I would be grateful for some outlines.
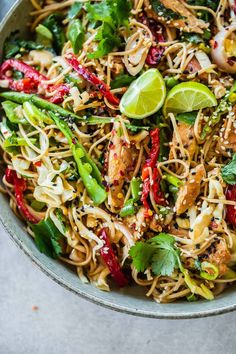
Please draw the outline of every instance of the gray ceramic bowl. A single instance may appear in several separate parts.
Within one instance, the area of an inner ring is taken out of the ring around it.
[[[136,287],[130,289],[120,290],[115,290],[109,293],[100,291],[91,285],[86,285],[80,282],[77,276],[73,271],[57,261],[48,258],[39,252],[31,239],[24,230],[23,225],[10,210],[8,199],[1,194],[0,197],[0,219],[3,225],[17,245],[30,257],[32,261],[40,267],[43,272],[58,283],[76,294],[93,302],[117,311],[135,315],[156,318],[178,319],[183,318],[194,318],[220,314],[228,312],[236,309],[236,288],[232,287],[211,302],[203,301],[189,303],[185,301],[168,304],[158,304],[145,297],[143,290]],[[30,10],[29,0],[18,0],[0,25],[0,48],[1,50],[5,39],[12,31],[19,30],[26,36],[27,30],[26,25],[29,19],[28,14]]]

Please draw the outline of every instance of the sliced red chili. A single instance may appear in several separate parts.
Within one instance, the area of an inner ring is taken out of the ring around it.
[[[112,248],[109,238],[105,229],[103,228],[100,233],[100,239],[104,241],[104,246],[100,249],[101,255],[109,270],[111,274],[111,275],[119,287],[123,287],[127,285],[128,281],[123,272],[120,266],[117,258]]]
[[[18,208],[24,216],[28,221],[34,224],[38,223],[41,220],[32,215],[31,213],[25,204],[23,194],[27,187],[26,185],[26,181],[23,179],[18,177],[16,171],[12,170],[7,167],[6,169],[5,176],[7,182],[14,185],[16,201]]]
[[[159,205],[165,205],[166,203],[162,192],[160,186],[161,177],[157,167],[157,165],[160,149],[160,132],[158,127],[150,132],[151,142],[151,149],[148,157],[143,167],[142,172],[142,176],[143,186],[141,200],[145,208],[145,215],[146,217],[150,216],[148,212],[150,208],[148,200],[149,195],[151,190],[152,190],[155,202]],[[151,170],[151,176],[149,175]]]
[[[226,219],[228,223],[229,223],[234,227],[236,227],[236,211],[235,206],[231,205],[226,205]],[[225,195],[227,200],[236,201],[236,185],[229,185],[226,189]]]
[[[8,80],[8,87],[12,90],[20,92],[31,93],[38,93],[38,86],[44,81],[48,81],[47,77],[43,75],[38,71],[29,65],[21,61],[14,59],[8,59],[1,65],[0,70],[0,80]],[[69,93],[69,88],[66,84],[56,85],[49,85],[45,84],[44,86],[49,90],[49,92],[57,91],[53,97],[49,99],[52,103],[58,104],[63,102],[65,95]],[[16,80],[9,76],[8,72],[13,70],[17,70],[24,74],[24,79]]]
[[[109,102],[115,105],[119,105],[119,99],[114,95],[113,95],[108,86],[93,73],[83,66],[80,63],[77,59],[75,55],[71,54],[69,57],[69,54],[66,58],[67,61],[74,70],[87,81],[92,84],[100,91],[103,96],[107,98]]]

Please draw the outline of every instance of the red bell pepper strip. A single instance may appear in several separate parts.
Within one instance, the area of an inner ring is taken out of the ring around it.
[[[123,287],[127,285],[128,284],[128,280],[125,276],[120,266],[117,258],[112,248],[109,238],[105,229],[103,228],[101,231],[99,236],[102,241],[103,239],[104,245],[100,251],[103,259],[107,266],[110,271],[111,275],[119,287]]]
[[[7,80],[10,89],[15,91],[29,93],[37,93],[38,87],[42,81],[48,81],[47,77],[43,75],[38,71],[27,64],[21,61],[14,59],[8,59],[1,65],[0,70],[0,80]],[[45,85],[49,90],[51,92],[57,90],[57,93],[53,97],[49,99],[52,103],[58,104],[63,102],[65,95],[69,93],[69,87],[64,84],[59,85]],[[19,80],[15,80],[7,75],[7,72],[13,69],[19,71],[24,74],[24,78]]]
[[[160,130],[157,128],[150,132],[151,140],[151,148],[149,156],[144,165],[142,170],[142,174],[143,188],[142,193],[141,200],[145,208],[145,217],[150,217],[149,213],[150,207],[148,201],[148,197],[151,190],[153,191],[154,198],[155,202],[159,205],[165,205],[166,203],[162,192],[160,189],[160,185],[161,177],[157,167],[157,165],[160,149]],[[150,168],[151,170],[151,177],[150,174]]]
[[[226,205],[226,221],[232,225],[232,226],[236,228],[236,211],[235,206],[231,205]],[[229,200],[236,201],[236,185],[229,185],[226,190],[225,195],[227,200]]]
[[[75,55],[71,54],[66,57],[67,61],[74,70],[87,81],[92,84],[101,92],[103,96],[107,98],[109,102],[115,105],[118,105],[120,101],[117,97],[112,94],[108,86],[93,73],[92,73],[86,68],[80,64]]]
[[[41,220],[32,215],[29,210],[25,204],[23,196],[23,193],[26,189],[26,183],[24,179],[20,178],[18,178],[16,171],[12,170],[7,167],[5,173],[5,177],[7,182],[15,186],[15,195],[18,208],[24,216],[28,221],[34,224],[36,224]]]

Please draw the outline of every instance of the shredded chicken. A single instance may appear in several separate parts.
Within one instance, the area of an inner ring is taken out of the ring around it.
[[[225,240],[221,240],[219,243],[215,244],[215,252],[211,253],[209,257],[209,262],[210,262],[218,266],[219,272],[220,274],[224,274],[227,270],[228,269],[227,264],[229,264],[231,260],[231,256],[226,244]]]
[[[110,187],[109,191],[108,200],[108,204],[112,207],[120,209],[124,203],[124,194],[122,190],[125,180],[130,180],[134,169],[134,163],[137,157],[137,152],[136,148],[132,146],[127,144],[120,135],[121,135],[121,127],[120,123],[115,123],[110,142],[109,146],[108,165],[108,186]]]
[[[236,151],[236,139],[235,128],[233,124],[232,124],[231,128],[228,134],[227,139],[221,138],[219,139],[217,144],[216,147],[216,153],[227,157],[230,155],[227,153],[235,153]],[[227,120],[225,120],[223,127],[225,130],[227,126]],[[234,110],[235,112],[235,109]]]
[[[196,167],[196,168],[191,170],[188,178],[185,184],[181,187],[180,188],[176,202],[175,207],[177,215],[179,215],[183,213],[191,207],[194,203],[196,199],[200,192],[200,186],[203,176],[204,178],[205,171],[204,166],[201,164]]]
[[[192,159],[197,147],[197,143],[195,138],[194,135],[194,131],[192,126],[188,124],[179,121],[178,126],[178,131],[184,148],[188,151],[190,158],[191,159]],[[174,133],[169,155],[169,159],[171,159],[175,158],[175,148],[178,144],[177,138],[176,137]]]
[[[207,28],[208,24],[203,21],[198,19],[195,14],[185,7],[185,2],[180,0],[160,0],[161,3],[167,8],[180,15],[180,18],[171,20],[169,18],[165,19],[161,13],[156,13],[152,8],[149,0],[144,0],[146,11],[149,17],[153,18],[158,21],[167,24],[174,27],[180,28],[187,32],[203,33],[203,30]]]

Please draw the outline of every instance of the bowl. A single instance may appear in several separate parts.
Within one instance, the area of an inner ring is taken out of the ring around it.
[[[30,236],[24,230],[24,225],[12,212],[9,205],[8,198],[0,193],[0,220],[6,230],[12,239],[20,248],[40,269],[52,279],[62,286],[80,296],[95,303],[117,311],[129,314],[153,318],[166,319],[196,318],[222,314],[236,309],[236,288],[232,286],[212,301],[201,301],[195,302],[179,301],[174,303],[164,304],[159,304],[150,299],[145,297],[144,289],[135,286],[128,289],[115,289],[110,292],[104,292],[96,288],[90,284],[85,284],[80,281],[74,271],[58,261],[49,258],[39,252]],[[18,0],[6,15],[0,26],[0,55],[2,55],[2,50],[5,39],[12,32],[18,30],[25,36],[28,32],[26,25],[29,19],[29,14],[31,7],[29,0]]]

